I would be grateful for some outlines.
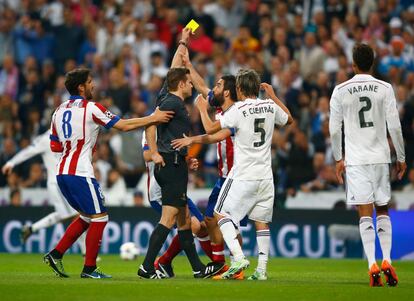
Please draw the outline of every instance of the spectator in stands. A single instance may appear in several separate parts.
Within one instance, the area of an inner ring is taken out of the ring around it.
[[[394,36],[391,41],[391,53],[388,55],[382,58],[380,64],[379,68],[379,72],[384,76],[389,75],[391,67],[397,68],[400,75],[404,75],[404,72],[408,69],[412,68],[412,58],[407,58],[403,56],[404,42],[402,38],[398,36]]]
[[[78,54],[79,49],[81,45],[84,40],[84,28],[76,24],[74,18],[73,13],[70,8],[65,8],[63,14],[64,19],[64,23],[53,28],[55,39],[55,46],[54,50],[56,66],[59,73],[64,73],[64,66],[67,60],[72,59],[76,59]]]
[[[144,207],[144,203],[143,192],[138,190],[135,190],[133,194],[133,203],[135,207]]]
[[[30,167],[29,178],[25,179],[20,183],[20,187],[27,188],[46,188],[46,181],[45,177],[41,163],[33,163]]]
[[[125,182],[123,178],[117,169],[111,169],[108,173],[107,183],[105,191],[106,198],[105,204],[108,206],[123,206],[127,205],[127,201],[126,197],[127,193],[127,188]]]
[[[21,193],[20,189],[12,189],[10,192],[10,206],[16,207],[20,207],[22,204]]]
[[[106,93],[107,96],[112,98],[115,104],[120,110],[123,116],[124,115],[131,111],[130,110],[130,105],[132,94],[131,88],[128,85],[124,77],[117,68],[111,68],[109,76],[109,87]]]
[[[18,69],[14,62],[13,56],[8,54],[4,56],[2,63],[2,68],[0,71],[0,95],[8,95],[14,99],[18,98],[17,97],[19,80],[19,74]]]
[[[4,9],[0,14],[0,62],[3,62],[4,58],[7,54],[14,54],[14,49],[13,31],[14,21],[15,17],[13,11],[9,9]]]
[[[308,31],[305,35],[304,43],[301,49],[300,54],[301,74],[306,81],[311,81],[315,77],[318,72],[322,70],[325,57],[324,53],[322,49],[317,43],[316,37],[314,32]]]

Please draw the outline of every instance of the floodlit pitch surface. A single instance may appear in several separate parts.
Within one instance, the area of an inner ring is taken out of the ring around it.
[[[79,275],[82,267],[82,258],[78,255],[66,255],[64,259],[65,268],[71,278],[63,279],[56,277],[49,267],[42,262],[42,254],[27,254],[15,255],[2,253],[0,257],[0,300],[56,300],[60,301],[91,300],[152,300],[156,301],[165,300],[171,301],[176,300],[250,300],[353,300],[414,300],[414,262],[407,261],[395,262],[400,282],[398,287],[369,288],[368,284],[367,265],[365,260],[300,259],[286,259],[272,258],[269,263],[269,280],[260,282],[225,280],[218,281],[210,280],[197,280],[192,278],[190,267],[184,256],[179,256],[174,263],[176,278],[163,280],[149,280],[139,279],[136,275],[138,266],[142,261],[142,257],[134,261],[123,261],[117,256],[103,256],[100,265],[103,271],[113,275],[113,279],[105,280],[80,279]],[[252,258],[250,268],[246,271],[246,275],[251,274],[256,263]],[[202,261],[207,262],[205,256]]]

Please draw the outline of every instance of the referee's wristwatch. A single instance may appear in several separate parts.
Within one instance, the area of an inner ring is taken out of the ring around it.
[[[185,41],[181,40],[177,43],[180,45],[182,45],[187,48],[187,43]]]

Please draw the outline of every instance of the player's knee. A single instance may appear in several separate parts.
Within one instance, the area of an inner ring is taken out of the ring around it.
[[[175,225],[176,221],[176,216],[172,215],[162,215],[162,216],[159,223],[170,229]]]
[[[388,207],[387,205],[381,206],[377,206],[376,204],[375,208],[376,210],[377,216],[380,215],[388,215]]]
[[[267,223],[255,221],[255,223],[256,231],[267,230],[269,230],[269,225]]]

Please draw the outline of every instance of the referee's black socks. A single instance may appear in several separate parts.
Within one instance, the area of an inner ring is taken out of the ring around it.
[[[170,231],[170,229],[161,224],[158,224],[152,233],[149,242],[149,247],[145,258],[143,263],[143,267],[148,271],[153,271],[154,269],[154,262],[156,258],[156,257],[161,249],[164,242],[165,242],[168,235]]]
[[[179,240],[181,247],[185,252],[188,259],[192,267],[193,272],[198,272],[203,271],[205,267],[203,263],[201,262],[196,250],[194,240],[192,233],[190,229],[186,230],[179,230],[178,233]]]

